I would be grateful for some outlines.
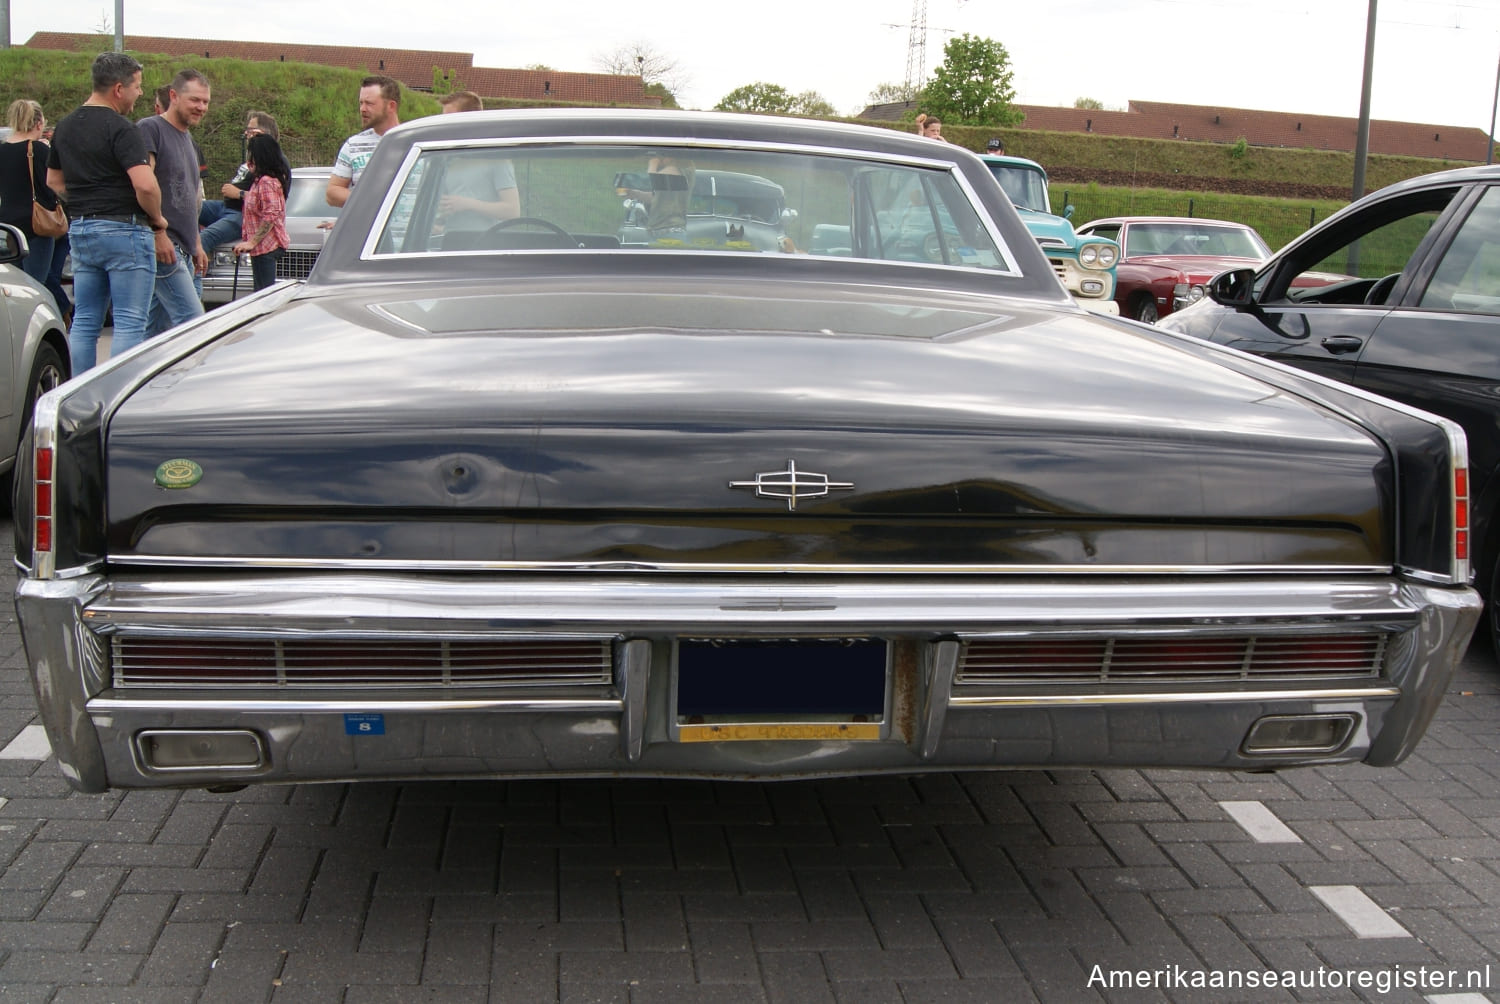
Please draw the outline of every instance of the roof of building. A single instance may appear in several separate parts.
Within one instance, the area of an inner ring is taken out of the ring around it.
[[[454,89],[468,89],[488,98],[541,99],[595,104],[658,105],[661,98],[646,94],[641,76],[476,67],[471,52],[401,49],[219,39],[200,39],[126,34],[124,41],[126,50],[197,58],[234,58],[255,61],[295,61],[389,75],[411,89],[432,91],[435,67]],[[36,32],[25,44],[31,48],[83,52],[110,41],[107,37],[88,33]]]
[[[1352,152],[1356,146],[1358,118],[1131,100],[1126,111],[1095,110],[1035,105],[1017,105],[1026,117],[1019,128],[1063,132],[1086,132],[1113,136],[1232,143],[1243,137],[1250,145],[1344,151]],[[1483,129],[1373,119],[1370,124],[1369,150],[1372,154],[1483,162],[1489,153],[1489,138]],[[899,121],[914,102],[897,102],[866,107],[859,117],[881,121]]]

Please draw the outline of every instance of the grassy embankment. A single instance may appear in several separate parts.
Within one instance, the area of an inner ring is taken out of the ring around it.
[[[944,126],[945,137],[971,150],[982,151],[989,136],[1000,135],[1009,155],[1032,158],[1055,174],[1064,166],[1074,175],[1126,176],[1124,185],[1103,185],[1091,182],[1054,182],[1049,188],[1054,210],[1060,213],[1067,202],[1075,206],[1074,224],[1113,215],[1184,215],[1240,221],[1255,227],[1275,250],[1347,203],[1353,175],[1353,153],[1316,150],[1257,147],[1186,141],[1139,139],[1018,129],[995,130]],[[1372,155],[1366,166],[1366,191],[1373,191],[1400,180],[1453,167],[1467,166],[1467,162]],[[1246,189],[1272,190],[1288,182],[1336,190],[1314,198],[1235,194]],[[1190,179],[1180,187],[1162,185],[1169,176]],[[870,123],[905,129],[911,127],[889,123]]]
[[[1351,153],[1250,147],[1199,142],[1133,139],[1081,134],[945,126],[945,136],[968,149],[982,150],[990,135],[1003,136],[1008,153],[1036,160],[1056,175],[1065,167],[1073,177],[1125,178],[1126,184],[1103,185],[1089,181],[1052,184],[1051,198],[1056,212],[1072,203],[1075,224],[1110,215],[1189,215],[1236,220],[1253,225],[1275,249],[1345,204],[1354,166]],[[268,63],[137,54],[146,68],[143,77],[147,92],[136,108],[137,117],[150,113],[150,92],[187,64],[207,73],[213,88],[213,107],[196,133],[210,163],[210,179],[227,177],[241,161],[241,125],[248,108],[263,108],[275,114],[280,124],[284,148],[294,165],[330,164],[342,140],[359,129],[356,94],[363,72],[297,63]],[[0,53],[0,102],[26,96],[41,102],[49,119],[55,122],[87,97],[92,56],[108,47],[111,39],[100,35],[98,47],[70,54],[16,47]],[[1367,191],[1392,182],[1460,164],[1426,159],[1371,156],[1367,169]],[[1247,188],[1289,182],[1339,190],[1312,199],[1235,194]],[[439,106],[432,94],[404,91],[402,120],[438,113]],[[489,107],[540,106],[543,102],[487,101]],[[1162,182],[1175,176],[1188,180],[1179,188]],[[911,126],[894,123],[866,123],[905,130]]]
[[[208,115],[194,132],[210,164],[209,179],[227,178],[240,163],[242,130],[246,111],[256,107],[276,115],[285,149],[294,166],[330,163],[344,139],[360,129],[356,98],[363,72],[297,63],[272,63],[213,58],[191,59],[134,53],[143,65],[144,96],[137,103],[133,118],[151,114],[151,93],[187,65],[201,70],[210,80],[213,98]],[[19,96],[39,100],[49,121],[55,122],[87,98],[90,88],[89,67],[96,52],[108,49],[110,40],[101,36],[99,50],[71,53],[15,48],[0,53],[0,100],[6,105]],[[402,118],[412,118],[439,112],[437,100],[429,94],[403,92]]]

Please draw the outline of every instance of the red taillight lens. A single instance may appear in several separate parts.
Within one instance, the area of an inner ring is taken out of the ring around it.
[[[1467,468],[1458,467],[1454,471],[1454,558],[1459,561],[1467,561],[1469,557],[1469,509]]]
[[[36,552],[49,553],[52,547],[53,485],[53,452],[51,448],[39,447],[34,450],[34,510],[33,545]]]

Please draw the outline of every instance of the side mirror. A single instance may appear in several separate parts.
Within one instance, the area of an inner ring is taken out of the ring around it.
[[[1213,278],[1205,287],[1207,294],[1214,302],[1238,310],[1246,310],[1254,307],[1254,282],[1256,273],[1253,269],[1243,268],[1223,272]]]
[[[1070,220],[1073,216],[1076,208],[1071,204],[1064,205],[1063,217]]]
[[[0,263],[7,264],[20,262],[29,252],[29,247],[25,236],[15,227],[8,225],[0,225]]]

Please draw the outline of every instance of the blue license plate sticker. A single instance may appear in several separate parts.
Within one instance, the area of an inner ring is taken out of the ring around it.
[[[345,713],[344,718],[346,735],[381,735],[385,734],[384,718],[382,714],[363,714]]]

